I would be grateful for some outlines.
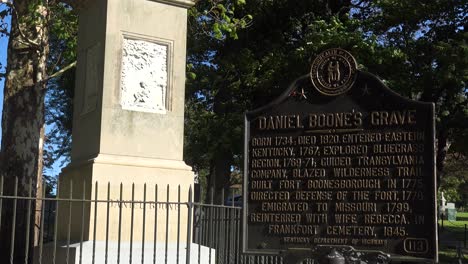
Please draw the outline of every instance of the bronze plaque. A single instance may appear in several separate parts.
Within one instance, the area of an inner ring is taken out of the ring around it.
[[[437,255],[436,234],[436,204],[434,142],[435,138],[434,105],[410,100],[402,97],[390,90],[374,75],[356,70],[356,62],[350,53],[340,49],[324,51],[313,63],[310,74],[297,79],[278,99],[259,109],[247,113],[245,117],[245,142],[243,238],[243,249],[245,253],[277,253],[290,249],[310,249],[320,245],[352,246],[355,250],[369,250],[385,252],[395,257],[435,259]]]

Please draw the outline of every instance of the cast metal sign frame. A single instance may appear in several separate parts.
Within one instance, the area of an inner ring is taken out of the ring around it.
[[[371,101],[369,105],[361,105],[365,100],[374,99],[383,105],[381,109],[399,108],[393,104],[398,103],[400,107],[404,105],[420,111],[419,119],[424,118],[424,154],[424,179],[425,189],[429,191],[425,197],[424,202],[431,208],[423,213],[429,223],[425,226],[432,226],[432,233],[427,241],[425,254],[429,253],[431,257],[427,258],[420,252],[414,256],[408,256],[404,254],[385,251],[391,254],[392,258],[418,261],[437,260],[437,228],[436,203],[435,138],[435,107],[433,103],[421,102],[408,99],[401,96],[388,88],[382,81],[372,74],[356,70],[354,80],[348,82],[350,87],[341,87],[337,93],[325,93],[318,89],[310,75],[303,76],[295,80],[285,92],[272,102],[258,109],[245,113],[244,163],[243,207],[242,222],[243,229],[242,240],[242,251],[246,254],[278,255],[292,249],[291,247],[281,248],[269,248],[269,242],[266,238],[264,244],[260,243],[254,247],[248,245],[254,238],[249,231],[250,225],[248,219],[251,209],[249,205],[250,159],[250,140],[252,135],[254,119],[262,114],[273,112],[280,113],[289,105],[296,103],[301,106],[291,112],[303,113],[303,109],[308,109],[306,105],[310,105],[319,101],[323,104],[318,108],[325,112],[327,107],[334,106],[343,102],[351,104],[355,108],[365,109],[363,111],[377,110]],[[304,250],[328,245],[314,244],[308,247],[300,246],[294,249]],[[286,132],[296,135],[303,133],[304,128],[298,128]],[[336,245],[349,247],[355,250],[369,251],[368,247],[354,247],[347,245]],[[384,250],[378,249],[370,251],[384,253]],[[348,76],[350,81],[354,76]],[[312,71],[318,68],[313,66]],[[256,236],[261,232],[255,232]],[[324,61],[318,62],[323,65]],[[405,238],[405,240],[415,238]],[[406,241],[404,246],[406,250]]]

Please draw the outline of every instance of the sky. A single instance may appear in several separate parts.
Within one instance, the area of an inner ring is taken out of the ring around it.
[[[0,72],[5,72],[6,61],[7,55],[8,38],[6,37],[0,37],[0,62],[2,66],[0,70]],[[3,100],[4,82],[4,78],[1,78],[0,83],[0,113],[4,112],[3,111]],[[1,141],[1,137],[2,135],[0,132],[0,141]],[[0,121],[0,130],[1,132],[1,123]],[[7,23],[10,24],[8,19]]]
[[[4,36],[0,38],[0,64],[3,66],[0,68],[0,72],[4,74],[7,63],[6,64],[7,57],[8,37]],[[1,113],[3,113],[3,100],[4,84],[5,80],[4,78],[0,78],[0,141],[1,143],[2,134]],[[0,20],[1,23],[6,23],[8,26],[8,32],[10,26],[11,18],[12,17],[8,16],[3,19],[5,20]],[[4,4],[0,4],[0,12],[5,10],[5,6]],[[1,146],[0,144],[0,148],[1,150]]]

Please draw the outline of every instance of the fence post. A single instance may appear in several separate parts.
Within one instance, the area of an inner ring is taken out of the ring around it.
[[[209,242],[207,243],[209,248],[209,258],[208,263],[211,264],[212,262],[212,249],[215,245],[215,241],[213,229],[214,228],[213,215],[215,212],[215,208],[213,207],[214,199],[214,191],[212,186],[209,191],[209,197],[210,205],[209,226],[209,233],[208,231]]]
[[[186,264],[190,264],[190,260],[191,242],[191,237],[192,213],[192,209],[193,205],[192,200],[192,186],[190,186],[189,191],[188,198],[188,202],[187,204],[188,208],[188,212],[187,231],[187,241],[186,260]]]
[[[108,182],[107,187],[107,192],[106,211],[106,220],[105,247],[105,258],[104,263],[106,264],[108,263],[108,259],[109,241],[109,233],[110,209],[110,182]]]
[[[134,222],[134,217],[135,199],[135,185],[136,184],[132,183],[131,198],[131,217],[130,236],[130,240],[129,259],[129,263],[132,263],[133,255],[132,257],[133,251],[133,240]]]
[[[170,210],[169,212],[170,190],[169,186],[167,183],[166,194],[166,226],[165,233],[166,231],[165,238],[165,262],[163,263],[167,264],[168,262],[168,253],[169,229],[169,216]]]
[[[201,185],[200,186],[200,199],[198,202],[198,209],[194,206],[195,209],[194,210],[198,212],[197,217],[198,218],[196,222],[197,224],[197,233],[196,231],[197,237],[196,241],[198,244],[198,249],[197,253],[198,259],[197,257],[198,262],[196,263],[200,264],[201,262],[201,248],[202,240],[203,232],[202,234],[203,228],[203,224],[204,226],[203,219],[203,210],[201,205],[200,205],[203,201],[203,189]]]
[[[26,230],[26,234],[25,241],[26,239],[25,248],[25,256],[24,263],[28,263],[29,256],[29,243],[30,237],[31,213],[31,209],[32,199],[31,201],[32,195],[32,187],[33,183],[32,182],[32,178],[29,178],[28,189],[28,199],[26,203],[27,203],[27,211]]]
[[[81,222],[80,241],[79,261],[79,264],[82,264],[83,252],[83,247],[84,233],[85,213],[86,187],[86,182],[87,181],[83,180],[83,185],[81,198],[82,198],[81,208],[82,210]],[[90,204],[90,209],[91,207],[91,202]]]
[[[42,264],[43,244],[44,235],[45,227],[44,225],[45,211],[46,202],[45,197],[46,183],[44,180],[42,186],[43,186],[42,191],[42,198],[41,205],[42,203],[41,210],[41,219],[39,233],[39,252],[38,263],[41,264]],[[0,205],[0,213],[1,211],[1,204]],[[0,196],[1,194],[1,189],[0,191]],[[1,199],[0,202],[1,203]]]
[[[146,188],[147,186],[145,182],[144,186],[143,201],[143,211],[142,236],[142,246],[141,259],[141,263],[144,264],[144,255],[145,243],[146,217]]]
[[[67,264],[69,263],[70,247],[71,226],[72,220],[72,209],[73,189],[73,182],[74,181],[70,180],[69,187],[69,196],[68,207],[69,205],[68,212],[68,217],[67,236],[67,243],[66,248],[67,246],[66,253],[66,262]]]
[[[119,215],[118,222],[118,232],[117,259],[117,264],[120,264],[121,243],[121,239],[122,223],[122,210],[123,202],[122,204],[123,198],[123,184],[121,181],[120,185],[119,196]]]
[[[98,188],[99,186],[97,180],[95,183],[95,188],[94,207],[94,212],[93,235],[92,254],[92,263],[94,264],[95,262],[96,241],[97,222],[97,218],[98,214],[97,215],[98,207]]]
[[[466,249],[467,245],[467,230],[468,232],[467,228],[467,224],[465,224],[464,227],[464,246]]]
[[[181,194],[181,188],[179,183],[178,188],[178,192],[177,197],[178,195],[177,214],[177,241],[176,248],[177,246],[176,252],[177,250],[176,259],[176,263],[179,264],[179,250],[180,238],[180,212]]]
[[[57,249],[57,243],[58,223],[59,208],[60,190],[60,181],[57,181],[56,198],[55,203],[55,207],[54,226],[54,235],[53,242],[54,240],[53,251],[53,258],[52,263],[54,264],[56,263]]]
[[[155,203],[154,222],[154,230],[153,255],[153,264],[156,264],[157,252],[157,237],[158,219],[158,186],[159,185],[155,184],[155,188],[154,199]]]
[[[4,178],[2,175],[0,178],[0,196],[3,196],[3,190]],[[2,211],[3,199],[4,198],[0,197],[0,225],[1,227],[2,215]]]

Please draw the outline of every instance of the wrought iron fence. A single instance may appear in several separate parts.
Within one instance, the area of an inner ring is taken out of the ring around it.
[[[55,264],[134,263],[173,264],[177,263],[218,264],[283,264],[282,258],[278,256],[242,255],[241,250],[241,227],[242,209],[235,201],[235,197],[227,198],[221,193],[221,204],[215,204],[212,189],[203,201],[193,198],[192,186],[184,190],[181,186],[171,189],[169,185],[161,188],[144,184],[140,186],[133,185],[125,187],[121,184],[113,187],[109,182],[103,189],[97,182],[89,186],[84,181],[78,186],[69,181],[68,186],[58,186],[53,195],[46,195],[44,187],[39,195],[34,193],[31,180],[20,192],[18,178],[6,185],[4,179],[0,176],[0,263],[20,264]],[[303,263],[312,264],[314,260],[309,259]]]
[[[160,191],[158,186],[133,186],[126,188],[121,184],[117,188],[109,183],[103,190],[98,183],[87,185],[83,182],[78,187],[71,182],[67,187],[57,186],[56,196],[47,196],[44,191],[39,195],[34,194],[31,181],[26,196],[20,194],[17,178],[5,192],[4,179],[0,178],[0,246],[0,263],[32,263],[36,264],[62,263],[79,264],[96,263],[173,263],[257,264],[272,264],[283,263],[279,257],[247,256],[241,254],[241,208],[233,202],[227,205],[213,203],[212,194],[209,202],[194,201],[192,187],[186,190],[179,186],[172,190],[168,185]]]

